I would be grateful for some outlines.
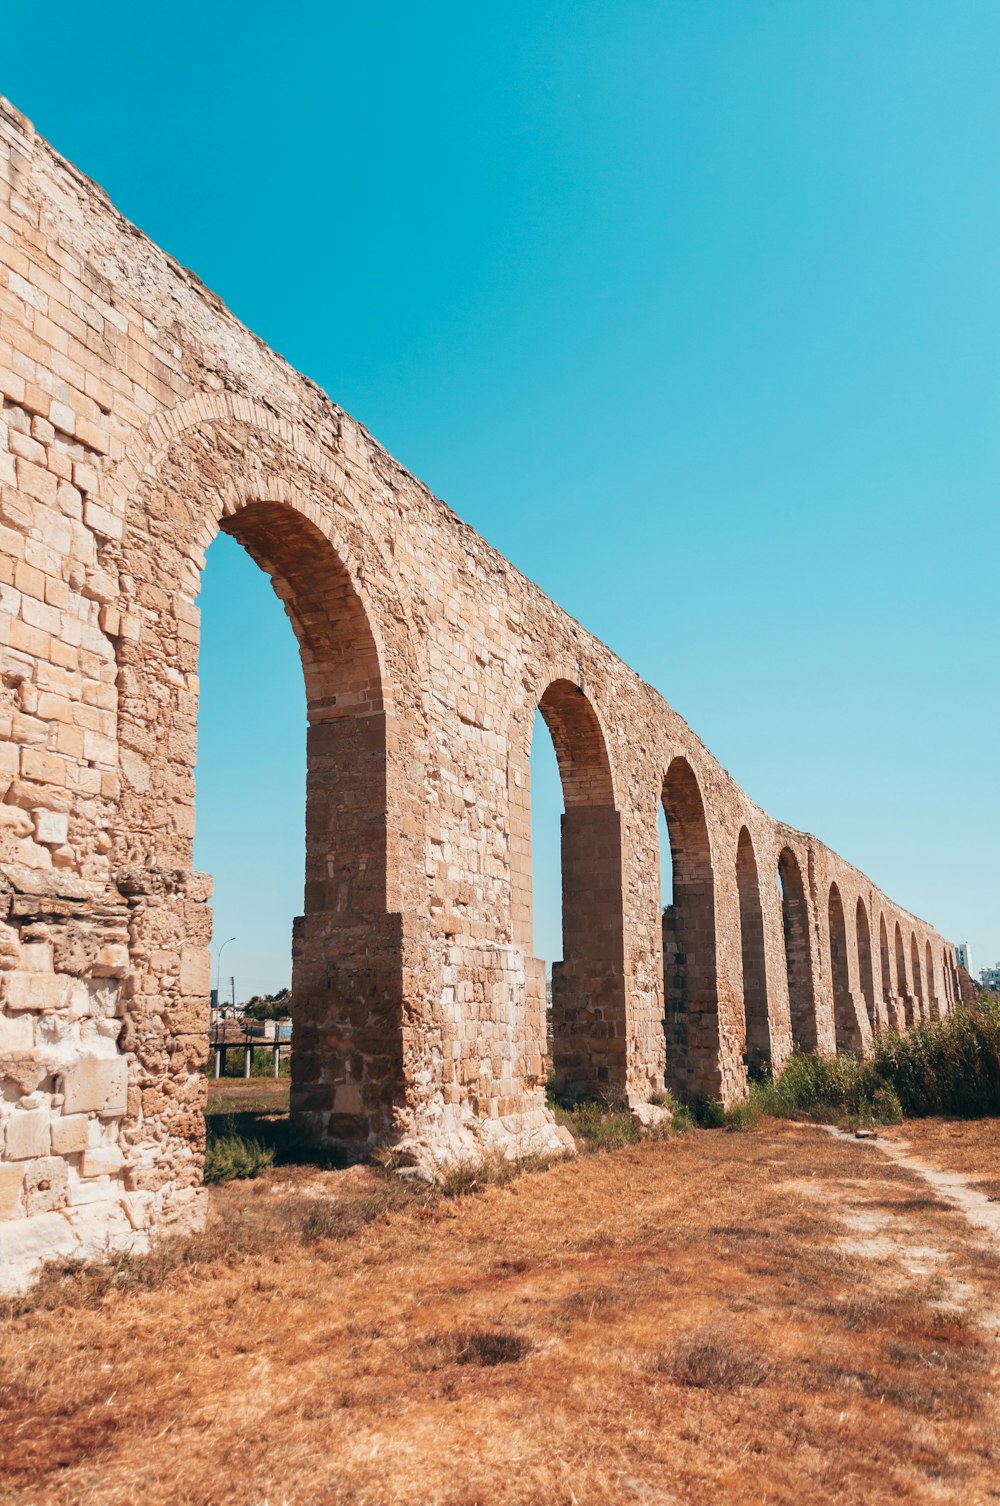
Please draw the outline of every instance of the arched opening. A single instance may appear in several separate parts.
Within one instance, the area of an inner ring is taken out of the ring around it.
[[[905,1026],[910,1029],[914,1022],[914,1001],[909,986],[903,938],[900,924],[897,920],[895,925],[894,942],[896,966],[896,975],[898,992],[903,1004]]]
[[[928,939],[925,944],[925,979],[927,1012],[931,1020],[938,1020],[940,1016],[939,1002],[937,993],[933,955],[931,944]]]
[[[860,983],[872,1032],[876,1031],[878,1023],[876,1009],[870,926],[867,911],[862,898],[858,897],[856,909],[856,927]]]
[[[561,826],[565,808],[559,769],[552,740],[541,713],[535,711],[529,762],[530,800],[526,809],[526,819],[530,821],[530,848],[527,854],[530,871],[530,886],[525,923],[525,942],[530,955],[527,959],[529,1007],[544,1011],[544,1071],[547,1079],[552,1072],[552,1036],[551,969],[563,956],[562,921],[562,871]]]
[[[768,1008],[764,932],[758,870],[751,837],[747,827],[742,827],[737,846],[736,871],[739,901],[745,1030],[744,1060],[750,1073],[757,1073],[771,1066],[771,1044]]]
[[[685,758],[677,757],[670,763],[661,790],[672,869],[672,897],[662,919],[667,1082],[673,1090],[687,1097],[717,1096],[720,1088],[718,1061],[719,1047],[714,876],[707,822],[701,792],[693,770]]]
[[[953,990],[953,981],[947,947],[943,947],[941,955],[942,974],[945,1002],[945,1012],[950,1013],[954,1005],[955,997]]]
[[[880,913],[879,926],[879,948],[882,997],[887,1017],[891,1025],[893,1021],[893,992],[889,942],[884,913]]]
[[[850,985],[849,963],[845,915],[838,886],[834,883],[830,888],[828,904],[831,973],[836,1047],[838,1051],[858,1051],[861,1043]]]
[[[915,933],[911,933],[911,971],[914,1015],[917,1022],[922,1023],[925,1017],[925,1004],[919,947]]]
[[[289,939],[293,1034],[291,1112],[301,1135],[320,1142],[369,1143],[388,1133],[403,1092],[401,918],[391,911],[386,717],[379,656],[368,616],[343,561],[320,529],[290,505],[258,500],[225,517],[219,529],[234,539],[269,577],[291,623],[298,644],[305,694],[305,855],[301,910]],[[126,772],[121,805],[123,859],[147,873],[188,873],[192,866],[197,699],[198,611],[193,605],[201,560],[181,554],[181,542],[149,540],[149,579],[184,580],[188,598],[175,590],[176,621],[162,604],[158,631],[119,645],[122,763]],[[181,892],[172,921],[183,958],[190,955],[190,1019],[200,1019],[209,981],[207,970],[208,913],[201,918]],[[262,804],[284,772],[275,767],[257,793]],[[264,886],[269,856],[261,852],[258,878]],[[247,824],[255,823],[255,807],[243,813]],[[149,924],[165,926],[163,913]],[[239,921],[232,930],[248,934]]]
[[[785,956],[793,1047],[800,1052],[816,1051],[818,1041],[808,905],[800,866],[793,849],[785,847],[779,855],[778,874],[781,899]]]
[[[299,640],[307,703],[304,905],[295,926],[292,953],[292,1115],[313,1139],[339,1141],[369,1141],[388,1131],[401,1087],[401,985],[398,917],[388,916],[386,721],[379,656],[367,614],[344,565],[320,531],[291,508],[255,502],[227,518],[222,526],[270,576]]]
[[[288,1113],[289,1031],[292,921],[303,910],[306,729],[305,689],[295,635],[266,575],[234,540],[220,532],[207,552],[198,599],[200,615],[195,823],[193,859],[195,870],[212,874],[212,1010],[209,1060],[213,1078],[238,1079],[208,1082],[207,1128],[232,1111],[234,1097],[245,1097],[248,1088],[240,1082],[247,1070],[271,1080],[254,1084],[253,1098],[273,1114]],[[270,1052],[264,1042],[272,1039],[280,1043]],[[247,1045],[250,1029],[258,1048]]]
[[[611,770],[604,735],[594,709],[579,686],[567,680],[556,680],[546,690],[537,707],[554,747],[564,805],[561,821],[562,957],[552,963],[551,1000],[551,1050],[556,1093],[567,1099],[608,1098],[625,1093],[627,1061],[624,967],[624,940],[620,816],[615,806]]]

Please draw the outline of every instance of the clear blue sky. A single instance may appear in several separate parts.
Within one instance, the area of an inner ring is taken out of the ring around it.
[[[972,946],[976,967],[1000,955],[1000,530],[997,519],[1000,371],[1000,7],[992,0],[679,0],[509,4],[174,4],[170,9],[50,2],[5,14],[0,88],[146,232],[205,279],[246,323],[316,381],[484,535],[663,692],[749,793],[773,813],[824,838],[906,906]],[[288,630],[266,586],[223,539],[206,572],[197,862],[217,874],[217,937],[239,936],[227,952],[241,993],[286,982],[288,921],[301,896],[302,713]],[[539,951],[557,957],[556,788],[538,774],[546,861],[539,879]]]

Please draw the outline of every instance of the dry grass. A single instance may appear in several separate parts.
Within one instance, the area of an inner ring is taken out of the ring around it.
[[[11,1307],[0,1334],[0,1442],[6,1506],[177,1506],[487,1506],[758,1503],[981,1502],[1000,1500],[1000,1437],[997,1430],[997,1330],[984,1325],[997,1288],[966,1225],[919,1182],[866,1147],[799,1126],[768,1124],[749,1134],[700,1133],[586,1157],[460,1198],[416,1190],[367,1167],[338,1172],[286,1166],[211,1192],[212,1218],[204,1236],[98,1272],[50,1275],[31,1300]]]
[[[207,1111],[209,1115],[220,1113],[228,1114],[254,1112],[286,1114],[289,1106],[290,1081],[288,1077],[276,1078],[237,1078],[207,1079]]]

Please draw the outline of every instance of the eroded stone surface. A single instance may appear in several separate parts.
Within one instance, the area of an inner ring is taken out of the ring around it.
[[[45,1255],[112,1248],[198,1220],[211,933],[210,879],[192,872],[200,578],[206,549],[221,529],[237,539],[269,575],[299,638],[309,711],[305,900],[292,940],[294,1040],[292,1110],[303,1132],[361,1147],[388,1140],[425,1170],[461,1155],[555,1151],[565,1143],[544,1102],[550,1068],[565,1091],[623,1100],[643,1112],[662,1088],[739,1100],[754,1061],[783,1062],[793,1046],[870,1050],[873,1029],[940,1015],[965,987],[939,934],[893,904],[846,861],[755,807],[670,707],[386,454],[359,425],[246,331],[208,290],[123,220],[99,189],[56,154],[12,107],[0,101],[0,1137],[0,1281],[11,1285]],[[563,781],[564,958],[554,971],[551,1050],[547,1038],[544,966],[532,954],[529,752],[536,708],[553,733]],[[674,903],[661,915],[656,811],[662,799],[673,845]],[[64,1166],[29,1183],[23,1166]]]

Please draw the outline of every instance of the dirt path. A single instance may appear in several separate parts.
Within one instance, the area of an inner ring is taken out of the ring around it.
[[[867,1143],[898,1166],[920,1178],[939,1196],[958,1210],[972,1227],[989,1234],[1000,1251],[1000,1200],[981,1191],[973,1185],[969,1177],[953,1170],[944,1170],[911,1153],[911,1143],[908,1139],[877,1137]],[[845,1138],[854,1138],[841,1131],[828,1126],[834,1135]]]

